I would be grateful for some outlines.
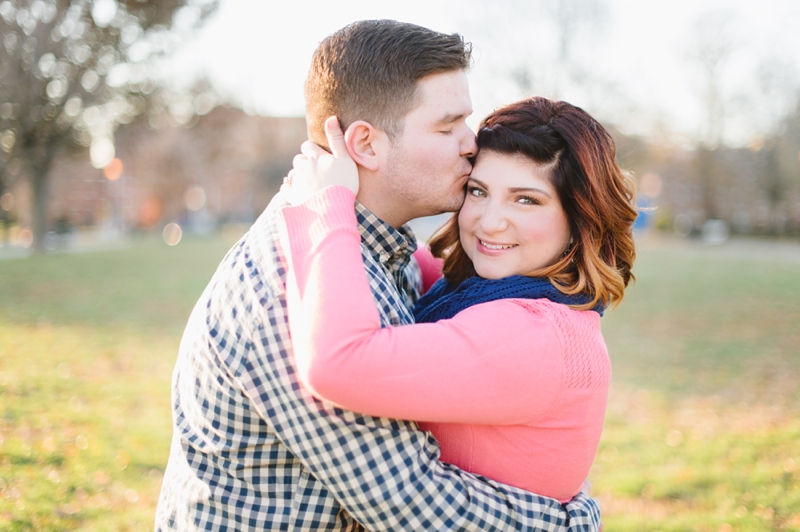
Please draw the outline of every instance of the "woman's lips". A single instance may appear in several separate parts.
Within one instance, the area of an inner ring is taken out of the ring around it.
[[[499,255],[512,249],[518,246],[515,244],[510,244],[486,241],[479,238],[477,238],[478,246],[478,251],[484,254],[489,255]]]

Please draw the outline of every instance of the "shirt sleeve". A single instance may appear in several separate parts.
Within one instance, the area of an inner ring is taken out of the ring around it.
[[[489,424],[514,424],[530,421],[547,409],[561,388],[562,354],[560,338],[546,316],[505,299],[471,307],[450,320],[382,329],[362,264],[360,242],[352,207],[353,193],[341,187],[329,187],[304,204],[282,210],[281,236],[289,264],[287,295],[290,327],[301,381],[317,395],[345,408],[372,415],[421,421]]]

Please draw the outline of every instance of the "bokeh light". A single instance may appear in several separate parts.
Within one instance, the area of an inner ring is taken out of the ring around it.
[[[87,92],[91,93],[97,88],[100,81],[100,78],[96,72],[92,70],[87,70],[82,76],[80,81],[82,86]]]
[[[173,222],[166,225],[162,233],[163,238],[166,243],[171,246],[175,246],[181,241],[182,235],[182,229],[178,224]]]
[[[161,217],[162,209],[162,201],[157,197],[151,195],[145,199],[139,208],[138,217],[139,225],[143,227],[152,227],[156,225]]]
[[[117,180],[122,175],[123,171],[123,165],[122,161],[118,158],[114,158],[103,170],[104,175],[108,180],[113,181]]]
[[[93,139],[90,148],[90,157],[91,163],[94,168],[100,169],[105,167],[111,163],[115,156],[115,147],[113,141],[106,137],[102,137]]]
[[[24,228],[20,230],[18,237],[18,241],[20,246],[26,249],[30,248],[33,242],[33,235],[32,231],[28,228]]]
[[[662,182],[659,176],[654,173],[645,173],[640,180],[640,190],[645,197],[653,199],[658,197],[661,193],[662,187]]]
[[[0,137],[0,145],[5,152],[10,153],[13,148],[15,144],[16,136],[14,130],[5,130]]]
[[[5,210],[3,211],[9,212],[13,208],[14,202],[14,198],[12,193],[8,192],[0,196],[0,209]]]
[[[186,207],[191,211],[199,211],[205,206],[206,200],[206,195],[202,187],[194,186],[187,190],[184,197]]]
[[[92,7],[92,16],[97,25],[101,27],[104,27],[111,23],[117,13],[117,4],[112,0],[97,0]]]

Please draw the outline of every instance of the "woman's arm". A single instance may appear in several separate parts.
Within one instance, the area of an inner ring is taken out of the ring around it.
[[[372,415],[427,421],[491,424],[511,424],[529,421],[549,406],[561,386],[562,358],[561,341],[547,317],[507,300],[483,304],[467,309],[454,318],[437,323],[381,328],[363,265],[353,206],[355,194],[343,187],[327,187],[302,204],[282,210],[281,240],[289,262],[287,289],[290,328],[301,379],[316,395],[349,409]]]

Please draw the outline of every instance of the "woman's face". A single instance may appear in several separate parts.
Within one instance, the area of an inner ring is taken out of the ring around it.
[[[496,279],[518,274],[526,274],[555,263],[570,243],[569,223],[556,192],[549,179],[549,170],[521,155],[508,155],[487,151],[481,151],[467,183],[467,194],[459,215],[461,245],[472,262],[478,275],[488,279]]]

